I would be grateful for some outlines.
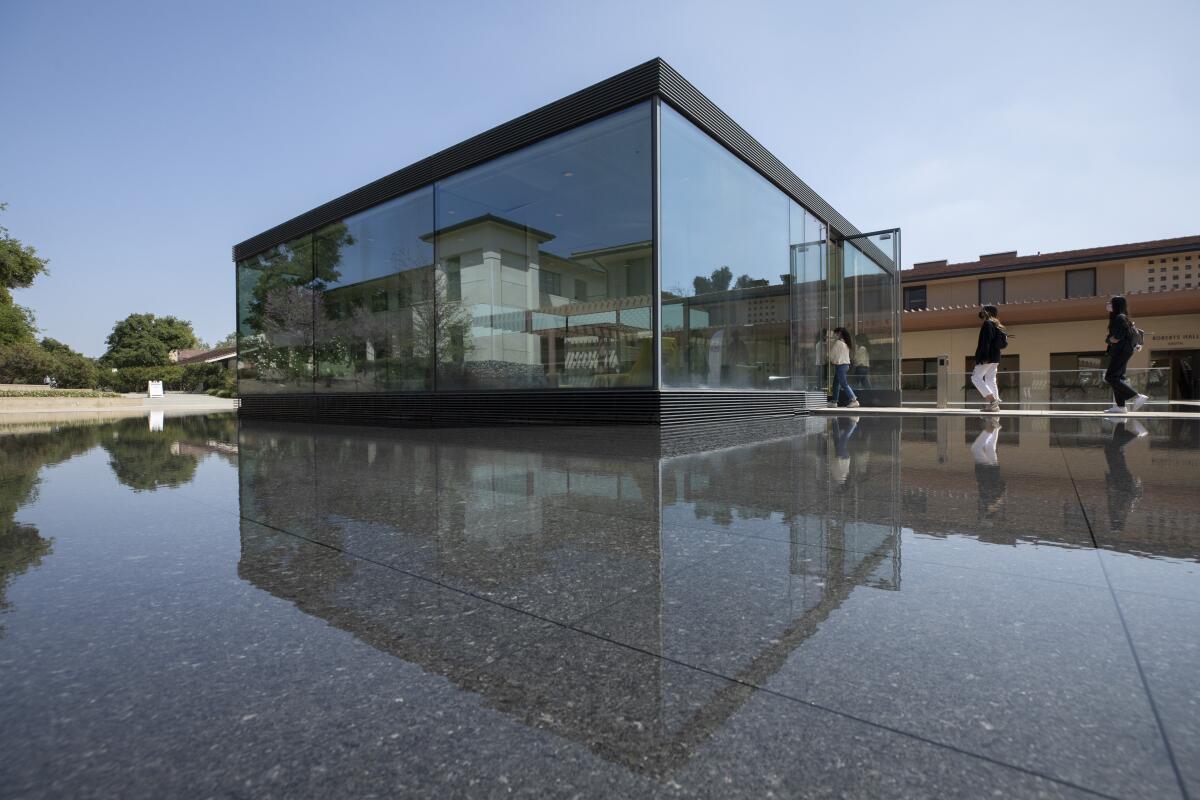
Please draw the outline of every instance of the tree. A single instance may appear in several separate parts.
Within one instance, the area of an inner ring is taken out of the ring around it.
[[[36,330],[32,311],[24,307],[10,303],[0,303],[0,346],[9,346],[20,343],[33,343]]]
[[[33,341],[28,342],[19,342],[0,347],[0,383],[41,384],[46,376],[51,374],[54,367],[52,356]]]
[[[157,366],[167,364],[170,350],[196,348],[199,343],[190,322],[171,316],[157,317],[153,314],[133,314],[116,323],[106,341],[108,349],[99,361],[106,366],[121,368],[126,367]]]
[[[95,388],[99,380],[99,371],[94,361],[61,342],[48,337],[42,339],[40,346],[51,360],[51,367],[48,373],[61,388]]]
[[[710,277],[697,276],[693,280],[693,287],[696,295],[727,291],[733,278],[731,268],[723,265],[712,272]]]
[[[232,347],[237,345],[237,332],[232,332],[212,345],[213,350],[225,347]]]
[[[10,236],[7,228],[0,224],[0,305],[13,305],[11,290],[15,288],[28,288],[36,277],[47,272],[48,260],[38,256],[34,248],[23,244],[18,240]],[[7,209],[7,204],[0,203],[0,213]]]

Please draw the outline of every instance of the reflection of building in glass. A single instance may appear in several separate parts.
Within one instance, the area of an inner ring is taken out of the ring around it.
[[[869,424],[852,443],[851,479],[836,486],[822,480],[825,424],[800,437],[791,423],[743,430],[733,438],[754,443],[697,452],[688,442],[651,440],[637,430],[504,431],[375,431],[292,426],[246,420],[240,429],[241,577],[383,651],[445,677],[507,715],[575,741],[638,772],[663,777],[683,767],[694,749],[728,722],[757,686],[763,686],[854,592],[901,589],[898,503],[899,437],[891,423]],[[629,644],[629,662],[620,664],[623,700],[654,711],[639,729],[599,725],[597,710],[612,702],[612,688],[588,670],[553,669],[564,630],[550,620]],[[740,680],[673,692],[670,663],[644,653],[695,664]],[[527,620],[531,633],[505,616],[505,640],[497,642],[495,612]],[[506,608],[466,604],[476,598],[495,600]],[[496,648],[482,664],[479,648]]]
[[[497,420],[666,422],[703,416],[778,415],[823,402],[829,378],[820,337],[835,326],[846,326],[857,339],[873,385],[862,401],[895,402],[898,389],[896,271],[899,231],[863,235],[663,62],[655,60],[440,153],[238,245],[239,388],[243,414],[339,421],[421,422]],[[716,402],[703,391],[720,390],[728,395]]]

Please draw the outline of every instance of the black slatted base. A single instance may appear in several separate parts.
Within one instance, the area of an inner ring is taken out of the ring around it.
[[[439,427],[458,427],[475,425],[540,424],[571,425],[692,425],[725,421],[780,418],[806,413],[807,409],[825,403],[821,393],[793,392],[747,392],[657,391],[652,389],[580,390],[552,391],[531,391],[403,393],[356,393],[249,395],[241,398],[239,415],[250,418],[340,424]]]

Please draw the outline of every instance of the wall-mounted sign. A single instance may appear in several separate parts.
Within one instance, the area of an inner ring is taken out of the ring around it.
[[[1190,332],[1188,333],[1160,334],[1150,334],[1149,338],[1152,345],[1158,347],[1193,347],[1200,346],[1200,332]]]

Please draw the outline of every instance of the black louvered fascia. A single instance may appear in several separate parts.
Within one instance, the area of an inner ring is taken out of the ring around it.
[[[636,389],[507,390],[463,392],[443,391],[424,393],[353,393],[252,395],[242,396],[238,414],[244,418],[331,424],[436,427],[458,427],[482,425],[698,425],[727,421],[789,418],[826,403],[822,393],[786,391],[662,391],[646,388]]]

